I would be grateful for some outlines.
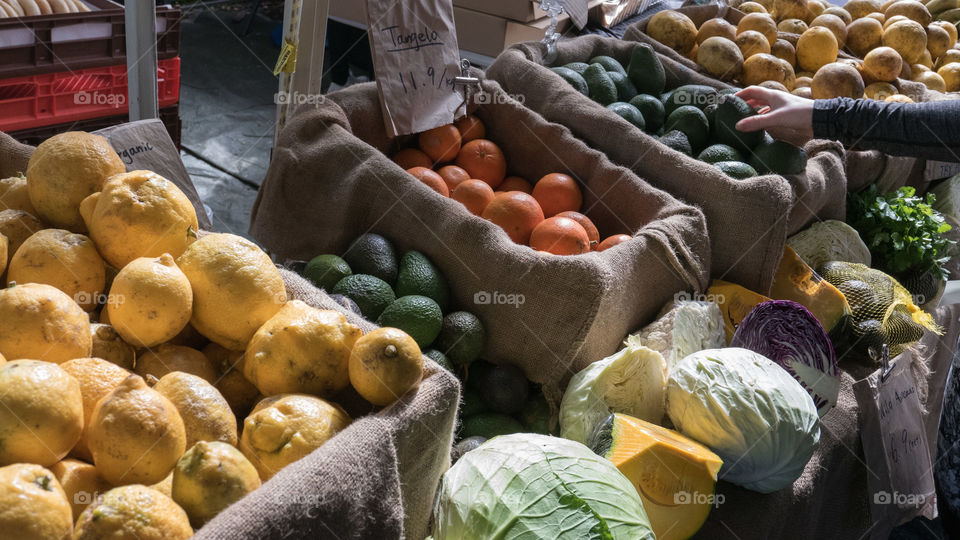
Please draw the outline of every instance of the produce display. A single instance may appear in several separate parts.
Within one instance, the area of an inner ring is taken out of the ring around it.
[[[418,148],[405,148],[394,154],[393,160],[413,176],[438,193],[461,203],[473,214],[493,222],[504,230],[515,243],[529,246],[535,250],[556,255],[576,255],[593,251],[602,251],[630,238],[620,233],[601,240],[597,228],[587,216],[582,213],[583,195],[578,181],[569,175],[560,172],[547,174],[532,184],[526,179],[516,176],[507,176],[508,166],[503,152],[493,141],[486,139],[486,126],[475,116],[470,115],[454,123],[418,134]]]
[[[369,409],[390,404],[421,382],[424,362],[420,344],[441,347],[454,362],[469,363],[483,350],[483,326],[465,311],[441,316],[440,305],[449,306],[447,284],[426,258],[413,251],[399,261],[356,253],[357,268],[392,271],[400,299],[385,303],[376,315],[410,329],[382,328],[365,333],[341,312],[314,308],[288,296],[279,270],[257,245],[236,235],[200,232],[193,204],[175,184],[152,171],[127,171],[105,138],[81,132],[72,132],[48,138],[32,155],[24,175],[3,180],[0,244],[8,286],[0,291],[0,381],[6,406],[0,415],[5,440],[0,456],[0,496],[6,505],[0,525],[10,538],[103,538],[126,534],[144,538],[188,538],[198,528],[288,465],[310,453],[353,422],[337,402],[348,390]],[[365,308],[383,300],[376,293],[395,294],[389,286],[355,298]],[[318,279],[327,280],[341,265],[328,263]]]
[[[614,57],[602,56],[590,59],[589,63],[577,62],[551,69],[584,95],[605,106],[639,129],[659,138],[661,142],[673,149],[713,165],[732,178],[742,179],[764,174],[801,174],[806,166],[807,156],[803,150],[787,143],[774,140],[762,131],[743,133],[734,128],[741,119],[757,114],[755,110],[729,90],[718,91],[711,87],[691,84],[665,90],[665,77],[662,63],[648,44],[639,44],[633,50],[629,64],[625,69]]]
[[[817,0],[763,0],[733,4],[746,14],[736,25],[723,18],[708,19],[698,27],[686,14],[676,11],[663,11],[653,15],[645,31],[653,38],[693,61],[713,77],[745,86],[760,85],[809,98],[822,99],[836,97],[865,98],[910,103],[915,96],[905,95],[897,83],[897,78],[924,84],[929,91],[960,92],[960,51],[957,47],[957,23],[960,19],[960,11],[955,0],[939,0],[922,3],[915,0],[853,0],[841,7]]]

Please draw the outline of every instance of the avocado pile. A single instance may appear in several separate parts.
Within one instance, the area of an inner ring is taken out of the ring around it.
[[[549,428],[551,413],[547,401],[537,385],[528,381],[520,369],[510,364],[492,364],[483,360],[477,360],[466,371],[460,411],[460,428],[458,434],[458,441],[453,450],[454,460],[486,440],[495,436],[521,432],[530,433],[550,434]]]
[[[446,278],[427,256],[411,249],[399,257],[393,243],[379,234],[367,233],[355,239],[342,257],[331,254],[322,254],[310,260],[302,270],[302,275],[318,287],[327,291],[339,302],[377,324],[402,329],[414,339],[426,355],[449,370],[454,371],[454,366],[467,366],[482,354],[486,338],[482,323],[475,315],[466,311],[451,311],[450,289]]]
[[[807,157],[804,150],[784,142],[775,140],[763,131],[741,132],[735,129],[736,122],[757,113],[744,100],[734,95],[737,89],[718,90],[704,85],[684,85],[665,91],[665,71],[659,59],[649,44],[639,44],[633,49],[627,69],[611,56],[597,56],[586,62],[574,62],[551,69],[581,93],[614,112],[639,129],[657,138],[670,148],[713,165],[732,178],[743,179],[763,174],[799,174],[805,170]]]

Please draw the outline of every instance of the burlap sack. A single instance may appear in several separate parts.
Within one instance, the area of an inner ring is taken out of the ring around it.
[[[281,259],[308,259],[320,253],[342,253],[356,236],[372,230],[393,239],[401,250],[416,249],[430,257],[447,277],[456,303],[479,316],[487,331],[486,359],[519,365],[531,380],[544,384],[548,398],[557,399],[562,382],[581,368],[616,351],[625,334],[650,321],[677,290],[702,289],[708,281],[709,250],[703,213],[652,187],[574,138],[566,128],[547,122],[509,97],[493,82],[483,83],[484,94],[468,107],[486,124],[487,135],[504,150],[511,173],[535,181],[549,172],[566,172],[579,180],[584,192],[584,210],[604,236],[626,232],[635,238],[610,250],[571,257],[543,255],[511,241],[502,229],[470,213],[457,201],[437,195],[386,157],[410,141],[389,139],[383,132],[376,85],[363,83],[329,95],[323,105],[300,108],[282,131],[254,209],[250,234]]]
[[[762,293],[769,290],[787,235],[801,229],[813,220],[843,218],[845,213],[844,194],[846,185],[842,159],[843,149],[837,142],[813,141],[806,146],[809,159],[805,174],[788,176],[768,175],[736,181],[710,165],[672,150],[607,109],[584,96],[543,65],[546,51],[542,44],[532,42],[515,45],[501,54],[486,73],[509,92],[524,95],[524,104],[549,120],[563,124],[592,147],[601,150],[616,163],[627,166],[643,179],[689,203],[699,206],[706,216],[711,242],[712,277],[732,281]],[[609,55],[626,64],[636,43],[595,36],[585,36],[558,43],[555,65],[585,60],[597,55]],[[726,85],[690,70],[661,55],[667,77],[667,88],[688,84],[702,84],[724,89]]]
[[[311,454],[285,468],[260,488],[224,511],[198,532],[195,538],[214,539],[356,538],[422,538],[427,536],[434,494],[443,473],[449,468],[451,447],[459,397],[459,384],[453,375],[426,357],[424,378],[417,389],[406,394],[395,403],[374,414],[369,414],[369,403],[363,409],[359,397],[354,404],[348,391],[336,399],[356,419],[349,427]],[[319,308],[338,310],[366,332],[377,327],[344,307],[294,273],[280,269],[289,297]],[[6,134],[0,132],[0,172],[6,177],[24,169],[34,147],[18,144]],[[190,186],[185,192],[195,205],[200,206],[196,191]]]
[[[717,486],[717,505],[696,538],[710,539],[797,538],[866,538],[877,525],[872,520],[869,504],[873,495],[868,489],[867,480],[871,472],[866,466],[860,435],[859,407],[852,388],[853,382],[870,374],[870,369],[844,366],[838,405],[822,419],[820,444],[800,478],[790,487],[765,496],[722,481]],[[930,449],[935,452],[938,426],[947,377],[960,333],[960,304],[938,308],[935,315],[937,322],[945,328],[945,334],[940,336],[927,332],[919,345],[900,357],[915,362],[911,369],[918,381],[918,394],[927,413],[924,417]]]

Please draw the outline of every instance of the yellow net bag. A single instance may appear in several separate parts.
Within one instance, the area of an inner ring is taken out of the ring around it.
[[[892,277],[883,272],[858,263],[832,261],[822,264],[821,276],[844,294],[852,310],[846,329],[853,339],[852,348],[866,355],[871,347],[878,351],[883,344],[889,345],[891,357],[897,355],[922,337],[925,329],[941,334],[941,330],[934,321],[933,317],[917,306],[908,290]]]

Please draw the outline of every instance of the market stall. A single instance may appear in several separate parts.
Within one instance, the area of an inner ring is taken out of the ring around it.
[[[777,139],[777,126],[746,133],[737,123],[767,112],[737,92],[754,84],[801,99],[857,98],[905,105],[960,98],[959,6],[946,0],[853,0],[840,7],[817,0],[769,0],[679,7],[626,1],[604,12],[586,1],[514,5],[432,0],[403,5],[371,1],[360,6],[330,5],[331,16],[362,20],[368,31],[376,80],[320,95],[327,2],[307,7],[288,1],[277,65],[281,96],[310,95],[313,100],[277,100],[276,140],[250,219],[249,238],[219,230],[184,164],[162,113],[179,99],[176,22],[154,32],[116,33],[129,49],[158,45],[159,79],[152,64],[112,83],[111,93],[130,93],[130,117],[162,117],[119,124],[88,104],[43,109],[3,98],[0,140],[0,331],[0,502],[0,530],[17,538],[424,538],[887,538],[904,523],[952,534],[960,499],[956,482],[960,313],[956,276],[960,265],[960,179],[947,163],[862,149],[858,142]],[[109,1],[0,1],[0,75],[5,74],[3,36],[22,18],[40,40],[42,24],[64,25],[58,15],[122,20],[122,7]],[[473,11],[537,33],[532,41],[496,43],[483,70],[460,58],[475,29],[460,14]],[[604,26],[627,21],[623,38],[571,35],[590,20]],[[68,57],[59,67],[110,71],[113,61]],[[128,27],[150,18],[127,10]],[[64,133],[56,121],[86,122]],[[52,84],[63,98],[79,88]],[[49,71],[52,83],[71,76]]]

